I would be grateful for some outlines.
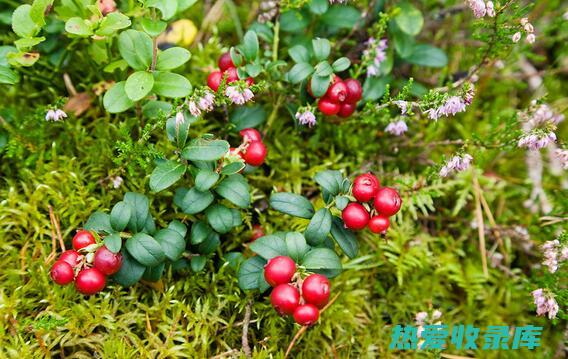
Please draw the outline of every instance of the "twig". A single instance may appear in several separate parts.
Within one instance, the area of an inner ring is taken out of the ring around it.
[[[72,98],[73,97],[77,95],[77,92],[74,86],[70,77],[67,73],[64,73],[63,76],[64,83],[67,89]]]
[[[55,255],[56,251],[55,247],[56,247],[55,241],[56,237],[59,242],[60,248],[63,253],[66,249],[61,233],[59,221],[54,212],[52,207],[48,206],[51,225],[52,235],[52,251],[48,257],[46,263],[50,263],[52,255]]]
[[[245,314],[243,322],[244,322],[243,326],[242,337],[242,348],[244,352],[246,357],[248,358],[252,357],[251,350],[248,341],[248,329],[250,321],[252,307],[253,303],[250,299],[245,308]]]
[[[288,347],[286,351],[284,359],[285,358],[287,358],[294,346],[297,341],[309,327],[307,326],[303,326],[300,329],[293,338]],[[320,312],[321,315],[325,310],[326,310],[334,303],[341,293],[342,292],[338,292],[330,301]]]
[[[212,357],[209,358],[212,359],[219,359],[224,358],[228,356],[231,356],[240,352],[238,349],[231,349],[231,350],[221,353]]]
[[[483,218],[483,214],[481,209],[480,190],[478,179],[475,170],[473,170],[473,183],[475,200],[476,212],[476,217],[478,224],[479,248],[481,253],[481,257],[484,276],[488,278],[487,257],[485,245],[485,234]]]
[[[503,241],[497,225],[493,215],[487,202],[482,192],[480,192],[480,196],[481,204],[487,216],[491,226],[490,230],[494,235],[504,256],[506,262],[509,263],[507,251],[505,249]]]

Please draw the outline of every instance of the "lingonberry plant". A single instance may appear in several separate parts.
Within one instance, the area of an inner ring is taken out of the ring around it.
[[[446,1],[316,0],[130,0],[3,0],[0,12],[0,245],[7,260],[0,261],[2,331],[0,357],[155,357],[157,352],[166,357],[355,357],[412,356],[416,352],[388,350],[396,325],[415,324],[418,349],[426,356],[486,357],[483,347],[463,349],[448,338],[441,350],[428,351],[429,325],[447,324],[449,337],[462,322],[481,328],[509,325],[510,342],[520,338],[522,326],[543,327],[538,348],[506,351],[510,357],[554,357],[565,352],[567,224],[566,68],[568,21],[561,1],[481,0]]]

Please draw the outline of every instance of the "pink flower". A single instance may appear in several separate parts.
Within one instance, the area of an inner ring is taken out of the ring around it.
[[[475,17],[480,18],[486,15],[487,10],[486,9],[486,5],[484,1],[482,0],[467,0],[467,4],[473,12]]]
[[[458,113],[466,111],[466,103],[461,97],[457,96],[450,96],[441,106],[437,108],[432,108],[424,112],[426,113],[430,119],[436,120],[443,116],[453,116]],[[466,96],[466,100],[471,101],[473,95],[472,93]]]
[[[295,117],[301,125],[306,125],[309,127],[313,127],[316,123],[316,118],[312,111],[308,109],[304,110],[306,111],[300,112],[298,111],[295,115]]]
[[[103,16],[105,16],[109,13],[116,11],[116,4],[114,0],[97,0],[97,5]]]
[[[242,105],[252,99],[254,96],[253,92],[251,90],[247,88],[243,90],[241,90],[236,86],[230,86],[226,88],[225,94],[233,103],[238,105]]]
[[[462,156],[457,155],[452,157],[441,169],[439,173],[440,177],[446,177],[453,172],[461,172],[466,170],[470,167],[472,160],[473,162],[473,158],[470,154],[466,154]]]
[[[527,35],[526,39],[527,43],[532,44],[536,41],[536,37],[535,34],[531,33]]]
[[[178,127],[184,123],[185,119],[185,118],[182,112],[177,112],[175,117],[175,121],[176,127]]]
[[[432,319],[435,320],[439,319],[442,315],[442,312],[439,310],[434,310],[432,313]]]
[[[401,114],[404,115],[408,112],[408,102],[401,100],[397,100],[392,102],[394,103],[394,104],[398,106],[398,107],[401,111]]]
[[[195,101],[189,101],[188,105],[190,113],[195,117],[199,117],[201,114],[201,110],[198,105]],[[177,121],[177,118],[176,119]]]
[[[425,320],[428,318],[428,314],[426,312],[422,311],[423,312],[418,312],[415,317],[416,324],[420,325],[424,324]]]
[[[512,40],[515,44],[516,43],[520,40],[522,35],[521,36],[521,32],[517,32],[512,36]]]
[[[387,57],[386,51],[388,47],[388,43],[386,39],[383,39],[378,41],[371,37],[367,42],[368,48],[364,52],[364,56],[368,58],[372,58],[373,62],[367,68],[367,77],[375,76],[379,75],[380,71],[380,65]]]
[[[537,306],[536,311],[538,316],[544,315],[548,313],[548,318],[553,319],[555,318],[559,310],[558,304],[554,298],[550,293],[546,293],[543,289],[539,288],[539,289],[533,291],[532,293],[534,300],[534,304]]]
[[[554,151],[554,156],[559,160],[561,165],[563,169],[568,169],[568,150],[564,149],[556,149],[555,153]]]
[[[548,146],[550,144],[556,142],[556,135],[554,132],[540,133],[533,132],[525,135],[520,139],[518,143],[518,147],[525,147],[531,150],[535,151]]]
[[[110,178],[111,183],[113,187],[113,188],[117,189],[118,188],[122,185],[123,181],[123,178],[117,175]]]
[[[495,12],[494,5],[492,1],[487,1],[486,6],[487,11],[487,15],[490,17],[495,17],[496,13]]]
[[[214,95],[211,91],[207,90],[206,90],[204,94],[200,99],[199,97],[198,104],[200,109],[206,112],[211,112],[214,108],[215,97]]]
[[[400,136],[404,134],[408,129],[408,128],[404,120],[400,120],[393,122],[389,123],[385,129],[385,132],[392,134],[396,136]]]

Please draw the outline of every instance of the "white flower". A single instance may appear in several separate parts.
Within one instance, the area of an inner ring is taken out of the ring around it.
[[[190,113],[195,117],[199,117],[201,114],[201,110],[195,101],[189,101],[189,103],[188,105]]]
[[[120,187],[123,182],[123,178],[119,176],[114,176],[110,178],[112,186],[116,189]]]
[[[536,41],[536,37],[534,33],[531,33],[527,35],[526,39],[527,43],[532,44]]]
[[[486,5],[487,11],[487,15],[490,17],[495,17],[496,13],[495,12],[494,5],[492,1],[487,1]]]
[[[178,127],[184,123],[185,119],[185,118],[182,112],[180,111],[176,113],[175,120],[176,127]]]
[[[512,36],[512,40],[515,44],[516,43],[520,40],[522,35],[521,36],[521,32],[517,32]]]
[[[432,319],[435,320],[439,319],[442,315],[442,312],[439,310],[434,310],[432,314]]]
[[[418,312],[415,317],[415,320],[417,324],[423,324],[428,317],[428,315],[426,312],[422,311],[423,312]]]
[[[45,118],[46,121],[59,121],[65,118],[67,118],[67,114],[62,110],[58,109],[54,110],[51,109],[47,111]]]

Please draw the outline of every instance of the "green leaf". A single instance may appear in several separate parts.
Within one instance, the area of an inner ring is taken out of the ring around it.
[[[124,197],[124,202],[131,206],[131,214],[129,223],[128,228],[135,232],[141,231],[145,228],[147,220],[149,216],[149,201],[147,197],[141,194],[132,192],[127,192]]]
[[[349,68],[350,64],[351,64],[350,60],[346,57],[342,57],[333,62],[332,67],[334,72],[340,72],[344,71]]]
[[[45,25],[45,13],[49,6],[53,4],[53,0],[34,0],[31,6],[30,12],[30,16],[33,21],[40,27]]]
[[[221,174],[225,175],[229,175],[238,173],[242,171],[246,166],[246,164],[242,161],[237,161],[224,166],[221,170]]]
[[[166,125],[166,129],[168,137],[170,141],[175,141],[179,149],[185,146],[189,133],[189,129],[191,124],[198,120],[187,112],[183,112],[184,120],[180,125],[176,121],[175,116],[168,119]]]
[[[304,256],[310,249],[306,242],[306,240],[302,234],[297,232],[290,232],[286,234],[285,240],[288,256],[291,258],[297,263],[301,262],[301,261]]]
[[[309,5],[310,11],[315,14],[317,15],[321,15],[325,13],[328,9],[329,5],[328,0],[312,0]]]
[[[250,244],[249,247],[251,250],[263,258],[267,260],[279,256],[288,256],[288,250],[285,239],[278,236],[272,235],[268,235],[259,238]]]
[[[143,275],[143,279],[149,281],[155,282],[159,280],[162,276],[164,271],[165,266],[165,262],[160,264],[154,267],[147,267]]]
[[[350,29],[354,28],[357,23],[361,17],[360,11],[353,7],[349,6],[332,6],[325,14],[321,16],[320,21],[325,24],[333,28],[341,28]]]
[[[190,262],[192,271],[196,273],[201,271],[203,270],[205,266],[207,261],[207,257],[203,256],[193,256],[195,257],[191,257]]]
[[[114,281],[123,286],[128,287],[138,282],[142,277],[146,269],[146,267],[137,261],[124,249],[122,252],[122,264],[119,271],[112,277]]]
[[[258,76],[262,71],[262,66],[258,64],[246,64],[245,67],[245,69],[248,74],[249,75],[254,78]],[[241,76],[239,75],[240,78],[243,78],[247,76]]]
[[[348,257],[353,258],[357,255],[358,249],[358,243],[354,234],[350,231],[344,227],[343,221],[339,218],[334,216],[332,220],[331,232],[332,236],[337,243],[343,251]]]
[[[283,192],[281,193],[273,193],[270,198],[270,204],[272,208],[276,210],[293,216],[298,217],[309,219],[314,215],[314,209],[310,201],[304,197],[300,195],[292,193]]]
[[[219,234],[213,231],[211,231],[211,232],[204,241],[200,243],[197,247],[197,252],[204,255],[208,255],[214,253],[220,245],[220,238]]]
[[[293,32],[297,33],[303,30],[308,26],[310,22],[310,18],[304,14],[298,11],[294,10],[289,10],[291,11],[286,11],[281,14],[280,19],[280,27],[282,31],[287,32]]]
[[[122,32],[118,38],[118,48],[121,55],[131,67],[137,70],[144,70],[150,67],[152,60],[153,47],[151,38],[146,33],[130,29]]]
[[[386,87],[391,81],[391,76],[386,76],[384,77],[367,77],[363,85],[363,99],[366,101],[374,101],[381,98],[385,95]]]
[[[122,240],[119,234],[118,233],[114,233],[109,235],[104,238],[104,244],[107,248],[109,250],[114,253],[119,253],[122,247]]]
[[[180,13],[186,10],[196,4],[198,0],[177,0],[177,13]]]
[[[290,71],[288,73],[288,78],[291,83],[295,84],[300,82],[307,78],[307,77],[313,73],[314,69],[309,63],[297,63],[299,64],[294,65]]]
[[[312,44],[314,53],[314,55],[317,61],[323,61],[327,59],[329,55],[331,50],[331,46],[329,40],[328,40],[324,38],[317,38],[312,40]]]
[[[256,256],[246,260],[240,265],[238,275],[238,281],[239,287],[243,290],[250,290],[259,288],[259,279],[261,275],[263,275],[265,263],[267,262],[260,257]]]
[[[127,226],[130,220],[131,216],[131,206],[125,202],[121,201],[116,203],[113,208],[110,214],[110,223],[113,229],[120,232],[124,230]]]
[[[309,244],[313,246],[317,246],[321,244],[329,234],[331,229],[332,223],[332,215],[328,208],[323,208],[318,210],[312,218],[305,231],[304,235]]]
[[[406,58],[412,54],[414,48],[415,42],[414,37],[411,36],[400,31],[393,31],[394,39],[394,46],[396,51],[402,58]]]
[[[195,188],[188,189],[181,188],[176,191],[176,198],[174,198],[174,203],[181,208],[184,213],[189,214],[196,214],[201,212],[209,206],[213,202],[214,198],[213,194],[208,191],[200,191]],[[181,193],[184,191],[185,190],[185,193]]]
[[[126,81],[122,81],[117,83],[106,92],[103,98],[103,104],[106,110],[110,113],[118,113],[126,111],[134,105],[134,103],[127,95],[125,89]]]
[[[170,229],[162,229],[154,235],[155,240],[159,243],[165,255],[169,260],[174,261],[180,258],[183,253],[185,249],[186,243],[183,236],[178,232],[174,230]]]
[[[243,38],[243,50],[245,57],[248,61],[253,61],[257,58],[259,49],[259,45],[258,38],[256,32],[250,30],[246,32]]]
[[[92,26],[90,22],[79,17],[75,17],[68,19],[65,25],[65,29],[68,33],[82,37],[88,37],[93,35]]]
[[[113,35],[119,30],[129,27],[131,23],[130,19],[125,15],[119,12],[114,11],[108,14],[103,18],[99,24],[99,26],[95,32],[96,35],[101,36],[108,36]]]
[[[34,37],[32,38],[22,38],[18,40],[17,39],[14,43],[18,49],[18,50],[23,51],[30,49],[35,46],[46,40],[46,38],[44,37]]]
[[[310,55],[308,50],[305,46],[301,45],[295,45],[288,50],[288,52],[291,58],[297,63],[309,63],[310,61]]]
[[[333,69],[330,64],[326,61],[321,61],[323,62],[318,63],[315,68],[315,74],[318,76],[323,77],[327,77],[333,74]]]
[[[210,228],[208,224],[202,221],[198,221],[193,224],[191,228],[191,235],[190,233],[191,240],[191,244],[194,245],[200,244],[202,242],[206,239],[207,239],[210,234],[213,233],[212,229]]]
[[[134,101],[138,101],[142,99],[151,91],[154,84],[154,78],[150,72],[144,71],[137,71],[130,75],[126,81],[125,86],[125,91],[130,100]]]
[[[152,237],[144,233],[137,233],[126,241],[125,245],[130,255],[140,263],[148,267],[153,267],[158,265],[164,261],[165,257],[165,253],[159,243]]]
[[[314,75],[311,79],[310,85],[312,92],[315,97],[322,97],[327,91],[331,82],[331,76],[327,76],[321,77],[323,76]]]
[[[157,56],[156,69],[161,71],[164,70],[171,70],[179,67],[186,63],[191,58],[191,53],[187,50],[183,48],[179,47],[173,47],[161,52]]]
[[[24,38],[29,37],[34,37],[40,29],[40,26],[33,21],[31,14],[32,6],[27,4],[23,4],[16,8],[13,13],[11,22],[12,26],[12,30],[19,36]]]
[[[334,196],[338,194],[342,190],[341,186],[343,179],[343,177],[340,171],[331,170],[319,171],[314,177],[314,180],[324,189],[329,193]]]
[[[181,222],[177,220],[173,220],[168,226],[167,228],[173,230],[177,232],[183,237],[185,237],[187,233],[187,229],[186,225]]]
[[[301,264],[308,270],[320,273],[325,275],[329,277],[333,277],[341,273],[342,269],[341,261],[337,255],[334,251],[328,248],[314,248],[305,255]]]
[[[174,0],[147,0],[146,5],[149,7],[153,7],[159,9],[162,14],[162,20],[168,20],[173,17],[176,13],[178,8],[178,1]]]
[[[187,167],[182,163],[174,161],[168,160],[160,163],[157,166],[153,171],[150,177],[150,187],[153,192],[159,192],[171,186],[181,179],[185,172]]]
[[[9,67],[9,63],[7,57],[8,53],[17,53],[17,49],[13,46],[0,46],[0,66],[5,67]]]
[[[394,18],[394,20],[400,29],[400,30],[409,35],[415,36],[419,33],[422,28],[424,21],[422,14],[417,8],[406,2],[397,4],[401,11]]]
[[[349,198],[345,196],[337,196],[335,199],[335,207],[340,210],[342,210],[347,206],[349,202]]]
[[[208,208],[205,213],[207,217],[208,222],[213,229],[219,233],[223,234],[229,232],[233,228],[240,225],[242,222],[242,218],[240,213],[238,210],[229,208],[219,204],[215,204]]]
[[[17,73],[9,68],[5,66],[0,66],[0,84],[14,84],[18,82],[19,78]]]
[[[413,64],[422,66],[438,68],[443,67],[447,65],[448,61],[447,57],[444,51],[436,47],[426,44],[422,44],[414,46],[412,54],[407,58],[405,60]]]
[[[242,175],[238,174],[234,174],[225,178],[214,190],[222,197],[226,199],[237,206],[243,208],[249,207],[251,200],[249,190],[249,186],[246,180]]]
[[[85,229],[97,232],[113,233],[113,229],[110,222],[110,217],[108,214],[98,211],[92,214],[84,225],[84,229]]]
[[[166,30],[167,26],[166,22],[147,18],[143,18],[142,20],[141,18],[141,24],[143,29],[146,33],[152,37],[156,37]]]
[[[167,72],[156,71],[154,74],[155,82],[154,86],[152,90],[157,94],[163,96],[171,98],[179,98],[187,96],[191,93],[192,88],[191,84],[187,78],[179,74]]]
[[[215,185],[219,178],[219,174],[213,171],[206,169],[201,169],[197,174],[195,178],[195,187],[200,191],[205,191],[210,189],[214,185]]]
[[[114,61],[110,63],[106,66],[103,69],[104,72],[111,73],[118,69],[122,71],[126,70],[128,67],[128,63],[123,59],[119,59],[121,60]]]
[[[236,108],[230,116],[230,122],[235,125],[235,129],[239,131],[246,128],[253,128],[259,125],[265,121],[267,116],[266,112],[261,105],[256,104],[251,106],[241,106]]]
[[[195,139],[187,146],[182,150],[181,156],[185,159],[192,161],[215,161],[221,158],[227,154],[229,150],[230,146],[228,142],[223,140],[215,140],[199,139]]]

